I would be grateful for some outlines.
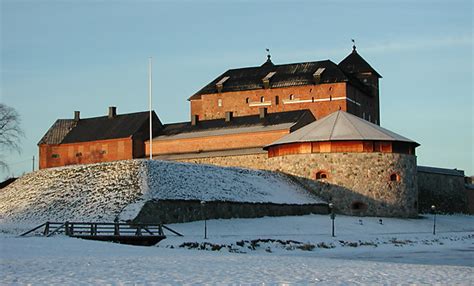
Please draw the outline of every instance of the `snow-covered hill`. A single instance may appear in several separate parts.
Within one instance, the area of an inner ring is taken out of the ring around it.
[[[261,202],[303,204],[323,202],[282,175],[270,172],[235,168],[225,168],[213,166],[161,161],[129,160],[98,164],[72,166],[42,170],[27,174],[0,191],[0,220],[5,223],[10,222],[41,223],[47,220],[68,221],[111,221],[118,216],[122,219],[133,219],[146,201],[153,199],[163,199],[250,202]]]

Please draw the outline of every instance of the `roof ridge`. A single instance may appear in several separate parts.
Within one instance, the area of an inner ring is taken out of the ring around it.
[[[363,138],[364,137],[360,130],[356,127],[350,119],[347,119],[349,122],[357,132],[359,135],[360,136]],[[354,116],[355,117],[359,119],[361,118]],[[364,120],[366,119],[361,119]]]
[[[341,110],[339,110],[336,115],[336,118],[333,125],[328,139],[331,140],[332,136],[333,133],[338,119],[339,117],[340,112],[341,114]]]

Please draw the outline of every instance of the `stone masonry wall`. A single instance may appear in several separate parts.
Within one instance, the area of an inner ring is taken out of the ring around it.
[[[416,167],[416,157],[411,155],[388,153],[319,153],[317,154],[309,154],[291,155],[269,158],[264,154],[254,155],[205,158],[186,160],[187,162],[225,166],[234,166],[275,171],[279,171],[293,176],[294,179],[319,196],[333,202],[338,212],[346,214],[397,217],[417,217],[418,197]],[[316,180],[316,174],[320,171],[324,172],[328,178]],[[391,175],[395,175],[396,180],[391,182]]]
[[[133,221],[137,223],[179,223],[200,220],[204,218],[211,219],[221,218],[225,219],[232,218],[251,218],[267,216],[278,216],[316,214],[328,214],[327,204],[313,204],[299,205],[264,203],[252,203],[234,202],[216,201],[206,202],[205,206],[201,205],[200,201],[194,200],[153,200],[147,202]]]
[[[418,172],[418,182],[420,206],[420,212],[424,212],[427,213],[431,211],[431,205],[435,205],[438,211],[444,213],[457,213],[461,212],[466,213],[468,212],[468,206],[467,193],[465,189],[464,176],[456,176],[436,173]]]

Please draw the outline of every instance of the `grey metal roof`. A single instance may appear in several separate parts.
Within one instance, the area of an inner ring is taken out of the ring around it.
[[[445,175],[458,176],[464,177],[464,172],[463,170],[451,169],[442,168],[425,166],[417,166],[417,170],[418,172],[429,173],[441,174]]]
[[[178,160],[193,159],[213,157],[237,156],[247,155],[262,154],[268,153],[260,147],[254,148],[235,149],[227,150],[222,150],[212,151],[198,152],[178,153],[172,154],[154,155],[152,159],[161,160]]]
[[[269,131],[286,129],[295,130],[315,120],[310,110],[296,110],[293,111],[269,113],[262,119],[258,114],[238,117],[233,117],[230,122],[226,122],[224,118],[218,119],[198,121],[197,125],[192,125],[188,122],[165,124],[158,136],[153,138],[153,141],[202,137],[253,132]]]
[[[285,136],[265,147],[283,144],[302,142],[329,141],[367,140],[386,141],[398,141],[412,143],[418,145],[418,143],[379,126],[349,113],[339,110],[319,120],[305,126],[296,131]]]

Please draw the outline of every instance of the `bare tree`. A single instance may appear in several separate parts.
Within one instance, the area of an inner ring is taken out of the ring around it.
[[[18,113],[15,109],[4,104],[0,102],[0,169],[9,171],[8,165],[5,161],[4,156],[7,152],[16,152],[20,153],[21,149],[20,145],[20,141],[24,134],[20,126],[20,117]]]

